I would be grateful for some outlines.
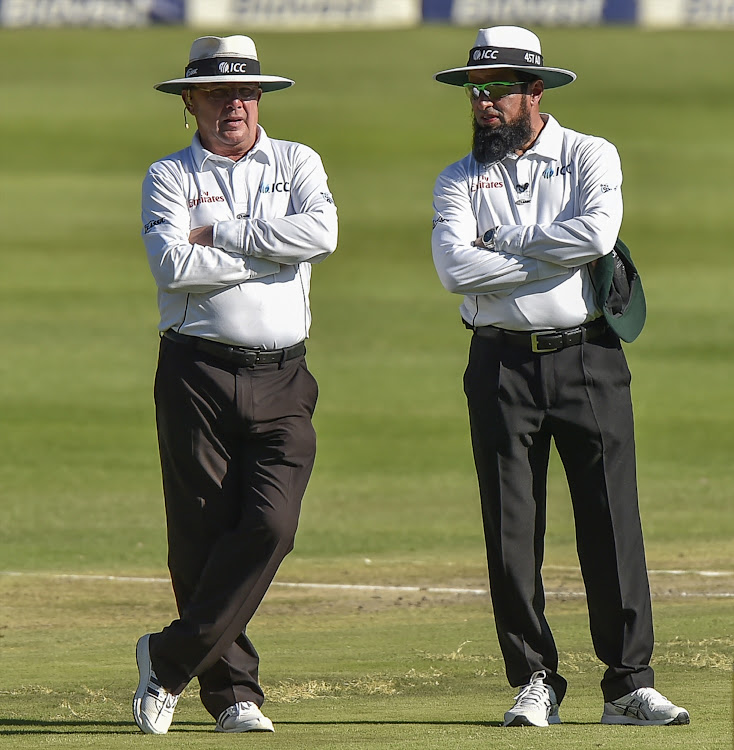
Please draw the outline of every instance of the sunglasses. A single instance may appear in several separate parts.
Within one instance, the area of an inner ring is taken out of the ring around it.
[[[483,83],[485,84],[469,83],[462,84],[469,98],[472,102],[476,101],[484,94],[486,98],[492,101],[496,101],[508,95],[520,92],[508,90],[513,87],[524,86],[523,81],[505,82],[493,82]]]
[[[217,86],[209,88],[198,86],[194,88],[199,91],[205,94],[208,99],[215,102],[222,102],[234,99],[238,99],[242,101],[247,101],[257,99],[260,90],[258,85],[250,85],[241,87],[221,86]]]

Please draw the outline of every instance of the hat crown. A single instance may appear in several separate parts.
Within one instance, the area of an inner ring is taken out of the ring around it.
[[[470,71],[506,68],[519,71],[535,78],[543,80],[545,88],[559,87],[570,83],[576,79],[576,74],[568,70],[545,66],[538,36],[528,29],[516,26],[497,26],[479,29],[474,46],[470,49],[468,62],[463,66],[440,71],[433,76],[439,82],[462,87],[467,83]]]
[[[206,36],[197,38],[191,45],[188,64],[185,69],[183,77],[171,79],[155,85],[154,88],[165,93],[181,94],[183,90],[199,84],[257,83],[263,92],[277,91],[292,86],[295,81],[280,76],[263,74],[254,41],[250,37],[242,35],[234,35],[226,37]]]
[[[541,45],[538,36],[528,29],[515,26],[497,26],[479,30],[474,47],[493,47],[521,49],[541,54]]]
[[[192,43],[188,62],[219,57],[242,58],[258,60],[255,43],[250,37],[242,35],[235,35],[226,37],[206,36],[197,39]]]

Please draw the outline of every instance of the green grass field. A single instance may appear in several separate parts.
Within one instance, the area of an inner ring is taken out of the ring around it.
[[[133,649],[139,634],[162,627],[174,614],[169,585],[155,580],[109,580],[92,576],[165,579],[165,532],[152,410],[152,382],[157,348],[155,291],[139,234],[139,191],[148,164],[187,143],[180,100],[153,91],[152,84],[181,73],[195,29],[0,31],[2,222],[0,319],[0,584],[0,746],[126,748],[159,741],[182,747],[366,748],[628,748],[644,744],[651,750],[731,748],[734,579],[732,340],[731,176],[734,172],[728,56],[734,31],[649,32],[627,29],[540,30],[547,63],[579,72],[575,85],[545,94],[544,104],[564,125],[610,138],[622,155],[626,212],[622,233],[644,277],[649,309],[646,331],[627,351],[633,375],[641,500],[656,618],[658,689],[692,711],[689,728],[599,727],[601,667],[593,656],[577,568],[570,507],[560,465],[551,466],[547,552],[548,611],[571,687],[562,709],[563,725],[545,731],[505,730],[498,725],[514,694],[505,681],[487,595],[434,593],[428,587],[484,588],[487,576],[461,380],[469,337],[457,319],[459,299],[441,289],[430,259],[431,193],[437,172],[469,150],[470,116],[462,93],[432,81],[433,72],[463,62],[476,30],[429,27],[405,31],[335,34],[255,34],[264,70],[297,79],[293,90],[264,97],[260,120],[271,136],[304,141],[321,152],[340,213],[340,249],[314,273],[309,364],[320,382],[319,453],[295,548],[250,628],[259,650],[275,736],[217,737],[192,684],[181,703],[168,740],[147,740],[135,728],[128,708],[137,680]],[[424,587],[419,591],[288,588],[288,582]]]

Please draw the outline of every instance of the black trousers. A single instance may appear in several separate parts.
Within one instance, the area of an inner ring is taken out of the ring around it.
[[[151,661],[161,684],[178,695],[195,675],[199,679],[201,701],[214,718],[235,702],[252,701],[261,706],[265,698],[258,682],[258,655],[245,630],[271,583],[282,560],[293,547],[301,503],[314,464],[316,441],[311,419],[317,399],[318,387],[302,356],[280,364],[239,367],[180,343],[162,338],[155,384],[156,413],[168,533],[168,561],[179,617],[150,640]]]
[[[546,490],[550,443],[554,440],[566,473],[574,512],[578,556],[586,590],[592,639],[597,656],[608,666],[601,683],[604,699],[609,702],[639,687],[653,686],[653,672],[649,665],[653,647],[653,630],[649,589],[638,505],[633,420],[630,392],[630,373],[619,341],[611,331],[599,339],[552,352],[538,353],[473,335],[464,383],[468,403],[473,449],[479,483],[492,598],[496,627],[510,685],[526,685],[534,671],[545,670],[560,702],[568,685],[558,672],[558,652],[544,612],[545,598],[541,573],[546,522]]]

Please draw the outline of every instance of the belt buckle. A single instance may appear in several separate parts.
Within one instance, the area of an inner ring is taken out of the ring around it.
[[[256,351],[246,350],[240,347],[230,346],[228,349],[231,355],[231,359],[240,366],[251,367],[258,363],[260,353]]]
[[[561,347],[550,345],[549,347],[548,345],[541,347],[539,343],[539,337],[546,337],[550,334],[546,333],[545,334],[541,333],[534,332],[530,334],[531,344],[531,348],[532,352],[537,353],[542,353],[551,351],[555,351]]]
[[[253,367],[259,363],[260,357],[260,353],[256,351],[248,351],[246,352],[242,352],[245,362],[245,367]]]

